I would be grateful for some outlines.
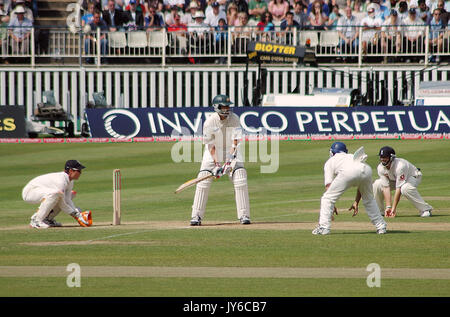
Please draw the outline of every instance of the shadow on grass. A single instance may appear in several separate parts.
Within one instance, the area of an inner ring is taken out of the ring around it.
[[[407,234],[411,233],[411,231],[399,230],[388,230],[386,234],[388,235],[393,234]],[[353,232],[345,232],[335,233],[338,234],[372,234],[376,234],[376,232],[372,231],[364,232],[358,231],[360,232],[357,231]]]

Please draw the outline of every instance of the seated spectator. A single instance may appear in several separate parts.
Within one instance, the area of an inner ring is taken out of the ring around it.
[[[387,53],[392,54],[401,52],[401,45],[402,35],[401,37],[402,31],[403,23],[400,19],[396,10],[392,8],[390,15],[384,22],[381,29],[381,43],[382,53],[386,54]],[[385,62],[389,62],[390,58],[385,57],[384,60]]]
[[[149,8],[153,7],[156,8],[156,12],[161,13],[164,11],[164,7],[163,0],[146,0],[144,4],[146,13],[144,16],[146,17],[149,11]]]
[[[246,12],[244,13],[248,14],[248,5],[246,0],[227,0],[226,5],[226,10],[228,10],[228,7],[232,4],[236,5],[238,13],[242,12]]]
[[[445,27],[446,26],[448,25],[449,14],[445,8],[445,1],[443,0],[438,0],[437,7],[440,11],[441,12],[440,16],[442,21]],[[430,18],[428,21],[429,21],[432,19]],[[434,13],[434,10],[433,11]]]
[[[369,5],[368,9],[368,13],[366,17],[361,21],[363,33],[362,31],[362,54],[367,54],[368,46],[376,47],[378,43],[379,35],[379,31],[383,22],[380,17],[376,17],[375,10],[375,6]]]
[[[33,25],[32,21],[25,17],[25,8],[22,6],[16,6],[11,15],[8,32],[11,38],[11,48],[13,54],[28,54],[30,47],[30,38]]]
[[[429,9],[427,5],[425,0],[419,0],[418,3],[417,16],[419,18],[423,20],[425,22],[423,23],[428,23],[431,19],[432,17]]]
[[[239,12],[238,15],[239,21],[238,26],[235,27],[235,31],[233,34],[235,47],[234,45],[235,53],[240,54],[246,53],[247,47],[248,42],[252,39],[253,27],[249,25],[248,15],[244,12]]]
[[[220,19],[226,19],[227,18],[225,12],[220,10],[220,6],[218,2],[213,2],[211,5],[212,9],[209,14],[207,14],[205,21],[205,23],[209,25],[210,27],[214,28],[217,26]]]
[[[87,13],[84,14],[81,19],[81,26],[83,27],[93,21],[93,15],[95,8],[95,3],[93,2],[89,2],[88,5],[87,9]]]
[[[203,11],[198,10],[196,13],[193,17],[194,21],[189,24],[188,25],[188,32],[194,34],[194,33],[198,36],[204,36],[204,34],[210,31],[210,27],[206,24],[204,23],[205,17]]]
[[[359,27],[358,29],[359,22],[353,14],[351,7],[347,6],[345,10],[345,14],[339,19],[337,29],[340,40],[339,47],[339,52],[343,54],[350,53],[357,53],[358,43]]]
[[[280,30],[283,31],[279,34],[284,38],[284,44],[291,45],[293,44],[294,29],[300,30],[300,25],[294,20],[294,16],[293,12],[289,11],[288,11],[285,18],[282,22],[280,26]]]
[[[323,0],[311,0],[307,8],[307,15],[309,16],[312,11],[313,13],[314,6],[317,1],[320,2],[323,14],[324,13],[328,18],[328,16],[330,12],[330,7],[327,2],[326,2]]]
[[[325,27],[326,23],[328,19],[327,15],[323,12],[322,5],[321,1],[317,0],[315,2],[314,0],[314,5],[312,8],[312,10],[309,15],[309,21],[310,29],[319,30],[323,30]]]
[[[168,32],[176,32],[180,34],[181,35],[185,35],[188,29],[186,24],[182,23],[182,20],[180,15],[181,14],[175,13],[174,18],[174,23],[168,26]]]
[[[126,10],[125,12],[128,21],[126,25],[127,30],[142,30],[144,26],[144,16],[142,10],[137,11],[137,1],[135,0],[130,0]]]
[[[406,1],[402,1],[398,3],[398,7],[397,14],[398,12],[398,17],[403,23],[405,20],[408,16],[408,4]]]
[[[272,17],[271,12],[267,11],[260,16],[260,21],[256,24],[257,28],[257,37],[259,41],[271,41],[273,30],[274,32],[275,28]]]
[[[216,52],[219,54],[224,54],[227,48],[228,36],[228,27],[224,18],[220,18],[222,19],[219,19],[218,24],[214,29],[215,29],[215,38]],[[219,57],[221,58],[215,60],[215,63],[226,64],[226,57]]]
[[[182,16],[182,9],[175,5],[173,5],[170,10],[171,11],[167,12],[164,18],[165,25],[170,25],[175,23],[175,21],[174,16],[178,14],[178,15]]]
[[[159,30],[164,26],[164,22],[162,16],[158,13],[157,12],[157,8],[152,6],[148,8],[148,15],[144,18],[145,23],[145,27],[148,33],[150,31],[155,31]]]
[[[183,23],[182,24],[182,19],[180,15],[177,13],[175,13],[174,18],[174,23],[168,26],[167,30],[171,36],[171,40],[172,46],[176,48],[176,53],[186,54],[187,44],[187,25]]]
[[[146,10],[146,6],[142,3],[140,2],[146,2],[144,1],[138,0],[134,0],[136,5],[136,10],[137,12],[141,12],[143,17],[145,17],[147,11]],[[132,1],[131,0],[127,0],[125,5],[124,6],[124,11],[130,11],[131,7],[131,5],[130,5]]]
[[[300,25],[294,20],[294,13],[290,11],[288,11],[285,18],[280,25],[280,30],[285,31],[292,31],[295,29],[299,29]]]
[[[423,47],[424,41],[423,41],[425,33],[425,23],[419,18],[417,18],[416,9],[412,7],[409,11],[409,16],[403,22],[406,26],[404,32],[404,46],[409,53],[423,53]]]
[[[108,0],[107,9],[103,11],[102,16],[103,20],[106,24],[111,32],[117,31],[120,30],[124,30],[124,24],[128,23],[128,17],[123,11],[116,8],[116,4],[114,0]]]
[[[268,6],[266,1],[264,0],[249,0],[248,7],[249,19],[255,23],[259,20],[260,16],[266,12],[268,10]]]
[[[375,5],[375,12],[377,17],[381,18],[382,21],[386,21],[385,20],[389,15],[390,17],[390,10],[388,6],[383,5],[381,0],[371,0],[371,4],[374,5]]]
[[[232,3],[228,6],[227,11],[227,24],[230,26],[236,26],[239,22],[238,15],[238,11],[237,6],[233,3]]]
[[[429,24],[430,28],[429,37],[429,41],[430,51],[433,53],[442,53],[443,44],[443,40],[445,29],[444,23],[441,18],[441,10],[438,8],[436,8],[433,13],[433,17]],[[432,62],[440,63],[440,56],[431,55],[429,61]]]
[[[366,12],[363,7],[362,2],[362,0],[355,0],[353,3],[353,9],[352,14],[356,19],[356,20],[360,22],[361,21],[365,18],[366,14]],[[395,2],[398,0],[390,0]]]
[[[86,11],[88,11],[89,3],[93,3],[94,4],[94,8],[102,12],[103,10],[102,0],[83,0],[81,7]]]
[[[308,17],[304,11],[305,7],[303,3],[299,0],[295,2],[294,7],[294,19],[299,25],[301,29],[304,29],[305,27],[308,23]]]
[[[273,19],[273,23],[277,26],[281,24],[282,20],[284,20],[287,12],[289,11],[289,2],[286,0],[270,0],[269,4],[268,5],[268,10],[272,15]]]
[[[190,42],[191,46],[197,48],[198,52],[206,52],[206,49],[209,49],[210,37],[210,28],[204,21],[205,17],[203,11],[197,11],[193,18],[194,18],[194,22],[191,22],[188,26],[188,30],[190,38]]]
[[[186,24],[187,25],[192,22],[193,22],[193,18],[192,18],[200,7],[196,1],[192,0],[189,5],[187,9],[187,11],[182,17],[182,23]]]
[[[97,28],[99,28],[101,32],[100,39],[100,53],[102,56],[106,54],[107,48],[107,43],[106,33],[109,29],[105,21],[101,18],[101,14],[99,10],[95,9],[93,16],[93,21],[88,24],[91,32],[87,34],[85,38],[85,54],[90,54],[95,53],[97,40],[96,37]],[[87,63],[92,63],[93,59],[88,57],[86,60]]]
[[[257,24],[256,26],[257,26],[259,31],[271,31],[275,30],[275,27],[274,27],[272,14],[268,11],[267,11],[260,16],[260,20]]]
[[[20,7],[24,10],[24,17],[26,18],[33,23],[34,23],[34,18],[33,11],[29,8],[25,6],[25,0],[17,0],[13,3],[14,5],[12,12],[11,10],[10,16],[13,17],[17,8]]]
[[[341,16],[339,12],[339,7],[338,5],[334,5],[332,8],[332,11],[329,16],[326,25],[326,29],[328,30],[332,30],[336,29],[336,27]]]
[[[171,10],[173,6],[177,6],[182,12],[184,10],[184,6],[185,2],[184,0],[164,0],[163,2],[164,6],[164,10],[166,11],[170,11]]]

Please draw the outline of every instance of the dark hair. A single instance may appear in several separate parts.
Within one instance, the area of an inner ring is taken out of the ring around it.
[[[265,18],[267,14],[268,15],[271,17],[269,19],[271,23],[273,19],[273,18],[272,14],[268,11],[266,11],[262,14],[261,15],[260,20],[261,22],[265,22]]]

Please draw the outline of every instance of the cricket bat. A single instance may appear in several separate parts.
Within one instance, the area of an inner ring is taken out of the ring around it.
[[[192,179],[186,182],[181,185],[176,189],[175,194],[176,194],[190,187],[195,185],[200,182],[206,180],[210,178],[214,178],[215,176],[211,174],[212,175],[208,175]]]
[[[202,181],[206,180],[210,178],[218,178],[222,175],[216,176],[212,174],[208,175],[189,180],[184,183],[178,187],[175,191],[175,195],[176,194],[188,188],[193,186]],[[227,166],[231,166],[232,170],[234,167],[235,163],[234,161],[234,165],[231,161],[228,161],[223,164],[222,169],[224,171]],[[236,149],[235,149],[232,154],[232,158],[235,158]]]

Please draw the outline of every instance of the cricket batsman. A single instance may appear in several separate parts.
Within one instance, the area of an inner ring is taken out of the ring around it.
[[[355,202],[350,209],[354,209],[354,216],[358,211],[357,204],[361,198],[366,211],[372,223],[376,228],[376,234],[382,234],[386,233],[386,223],[381,214],[373,195],[372,186],[372,170],[370,166],[365,163],[367,156],[364,152],[363,148],[361,148],[353,154],[349,154],[346,145],[341,142],[334,142],[330,149],[330,157],[324,165],[324,175],[325,191],[321,199],[319,224],[311,233],[315,235],[325,235],[330,233],[332,217],[334,213],[338,214],[335,205],[338,200],[347,189],[351,187],[357,187],[357,192]]]
[[[379,152],[380,162],[377,168],[379,178],[373,184],[373,189],[377,203],[380,209],[383,210],[386,217],[395,217],[398,204],[402,195],[406,197],[416,208],[419,212],[421,217],[431,217],[432,206],[425,202],[417,190],[418,185],[421,183],[422,175],[421,171],[407,160],[396,157],[395,151],[392,147],[386,146],[381,148]],[[391,190],[395,190],[394,197],[391,205]],[[386,207],[383,205],[386,201]]]
[[[247,179],[247,173],[239,154],[238,149],[238,145],[242,138],[242,130],[240,124],[239,117],[231,111],[230,107],[232,103],[227,95],[217,95],[212,102],[215,113],[210,116],[204,123],[203,128],[203,142],[205,148],[198,178],[212,174],[214,178],[209,178],[197,184],[195,194],[192,210],[190,225],[195,226],[201,225],[201,222],[204,217],[209,192],[213,179],[218,178],[227,173],[234,186],[237,211],[237,216],[241,224],[250,224],[250,210]]]
[[[82,212],[81,209],[75,206],[72,200],[76,193],[73,191],[74,181],[79,179],[82,171],[85,167],[78,160],[68,160],[65,164],[64,171],[60,172],[50,173],[35,177],[23,188],[22,197],[24,201],[33,204],[40,204],[37,212],[32,215],[30,225],[31,227],[40,229],[52,227],[60,227],[62,223],[56,222],[54,218],[58,215],[61,210],[68,214],[78,221],[81,226],[86,227],[92,225],[92,220],[91,211]]]

